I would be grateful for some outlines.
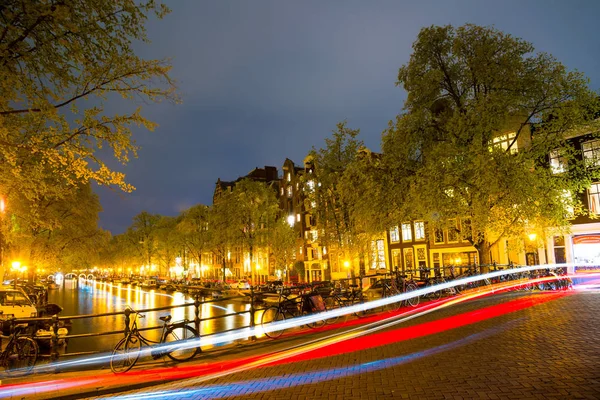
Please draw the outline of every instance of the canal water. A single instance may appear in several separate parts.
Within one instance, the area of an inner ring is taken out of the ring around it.
[[[159,290],[149,290],[134,286],[101,282],[80,280],[78,285],[66,281],[64,287],[50,290],[48,301],[60,305],[63,309],[59,317],[98,314],[124,311],[128,306],[135,310],[191,304],[187,307],[178,307],[162,311],[144,312],[145,318],[138,318],[138,328],[147,327],[162,326],[159,316],[172,315],[172,321],[188,320],[193,321],[195,316],[194,300],[189,296],[179,292],[166,292]],[[124,315],[79,319],[72,319],[70,334],[81,334],[119,331],[123,331],[125,324]],[[103,336],[69,339],[66,351],[68,353],[88,351],[110,351],[123,335],[123,333]],[[200,317],[203,319],[250,310],[250,303],[241,299],[204,303],[200,306]],[[203,335],[246,326],[250,324],[250,313],[245,313],[238,315],[201,322],[201,334]],[[155,341],[159,340],[161,329],[142,332],[144,336]],[[254,321],[261,321],[258,312]]]

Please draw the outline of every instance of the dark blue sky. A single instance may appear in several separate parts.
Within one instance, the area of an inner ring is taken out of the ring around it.
[[[137,129],[135,137],[141,148],[138,158],[120,168],[137,190],[132,194],[119,193],[102,188],[97,189],[104,209],[100,216],[100,225],[116,234],[122,233],[131,223],[133,217],[142,211],[172,216],[197,203],[211,204],[216,179],[233,180],[257,167],[272,165],[280,168],[286,157],[300,164],[312,146],[321,148],[337,122],[347,119],[350,128],[359,128],[367,146],[378,152],[382,132],[402,107],[406,92],[394,85],[399,67],[408,61],[419,30],[424,26],[472,23],[496,28],[533,43],[536,50],[551,53],[570,69],[577,69],[589,76],[593,90],[600,87],[600,31],[597,20],[600,13],[600,1],[507,0],[371,1],[330,0],[306,1],[179,0],[167,2],[173,12],[161,21],[150,20],[147,26],[151,44],[139,48],[139,54],[147,58],[172,57],[172,77],[177,80],[183,103],[146,106],[144,114],[160,125],[153,133]]]

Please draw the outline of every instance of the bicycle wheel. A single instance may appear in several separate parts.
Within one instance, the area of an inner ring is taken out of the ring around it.
[[[441,298],[442,294],[440,290],[436,290],[427,294],[427,297],[432,300],[438,300]],[[426,285],[426,289],[431,289],[435,287],[437,283],[433,280],[429,280]]]
[[[373,310],[374,309],[370,308],[363,307],[358,311],[354,313],[358,318],[363,318],[368,316]],[[361,292],[360,296],[352,300],[352,305],[355,305],[360,304],[364,306],[367,301]]]
[[[269,324],[273,322],[282,321],[286,319],[282,311],[277,307],[273,306],[265,309],[261,318],[261,325],[266,336],[272,339],[276,339],[282,335],[284,330],[280,329],[272,331],[271,332]]]
[[[399,310],[402,306],[401,301],[395,301],[384,306],[385,311],[392,312]],[[390,289],[388,293],[386,293],[386,298],[392,297],[397,295],[401,293],[397,290]]]
[[[120,340],[114,348],[111,355],[110,364],[111,370],[115,373],[123,373],[129,371],[135,364],[140,357],[141,341],[137,336],[130,334]]]
[[[171,343],[178,342],[176,348],[170,349],[166,349],[166,355],[174,361],[186,361],[192,359],[197,353],[201,351],[200,347],[191,341],[198,337],[197,332],[195,329],[187,325],[171,326],[165,334],[162,343]]]
[[[412,296],[406,300],[408,304],[412,306],[412,307],[416,307],[419,303],[420,299],[419,296]],[[411,282],[411,283],[406,284],[405,291],[405,293],[407,293],[418,290],[418,286],[415,284]]]
[[[334,296],[330,296],[325,298],[324,299],[325,304],[326,308],[326,311],[330,311],[336,309],[341,308],[341,306]],[[339,320],[340,316],[336,316],[328,318],[324,321],[328,324],[333,324],[337,322]]]
[[[8,344],[5,350],[5,355],[2,363],[7,373],[14,376],[19,375],[25,375],[31,373],[37,360],[39,351],[37,343],[32,339],[28,337],[17,337]]]

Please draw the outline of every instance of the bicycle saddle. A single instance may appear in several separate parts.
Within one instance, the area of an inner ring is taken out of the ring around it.
[[[163,316],[159,317],[160,320],[165,322],[168,323],[171,319],[171,315],[166,315],[168,316]]]

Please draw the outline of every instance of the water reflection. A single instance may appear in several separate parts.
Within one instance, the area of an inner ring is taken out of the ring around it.
[[[190,304],[185,307],[176,307],[160,311],[144,312],[145,318],[138,319],[138,328],[161,326],[160,316],[171,314],[174,322],[186,319],[193,321],[195,317],[194,299],[180,292],[167,293],[160,290],[146,290],[135,286],[102,282],[90,282],[80,281],[77,288],[62,288],[49,291],[49,302],[57,303],[64,309],[60,317],[117,312],[125,310],[127,306],[137,310]],[[125,319],[123,315],[72,320],[71,334],[78,334],[117,331],[124,329]],[[67,352],[98,351],[110,351],[120,338],[122,334],[111,335],[88,338],[75,338],[69,340]],[[240,300],[235,300],[204,303],[200,308],[200,318],[205,319],[249,310],[251,305]],[[241,315],[202,321],[200,329],[202,335],[233,329],[248,325],[250,320],[249,312]],[[161,330],[142,332],[148,339],[158,340]],[[260,322],[259,316],[255,319]]]

